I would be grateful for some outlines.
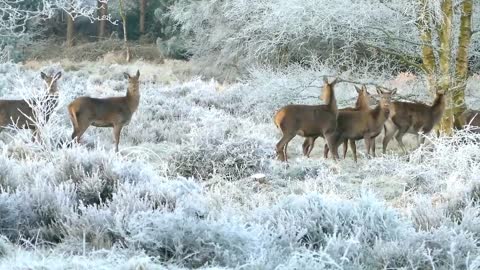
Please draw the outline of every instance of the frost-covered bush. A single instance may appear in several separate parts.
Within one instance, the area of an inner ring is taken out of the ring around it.
[[[58,84],[62,101],[53,120],[46,125],[45,143],[32,142],[30,131],[5,130],[0,137],[0,269],[68,269],[137,269],[177,269],[197,267],[203,269],[316,269],[320,268],[351,269],[416,268],[457,269],[478,267],[480,252],[477,244],[480,233],[479,204],[478,135],[462,131],[449,138],[428,136],[427,144],[402,156],[393,142],[388,154],[369,159],[364,158],[364,144],[358,143],[359,163],[354,163],[350,156],[338,162],[322,159],[323,141],[320,137],[310,159],[303,157],[301,151],[302,138],[295,138],[289,145],[289,165],[274,160],[274,147],[281,135],[272,122],[275,111],[286,104],[320,104],[321,76],[335,72],[319,65],[315,70],[295,65],[281,71],[257,66],[242,82],[229,85],[199,79],[165,82],[176,77],[138,61],[128,66],[85,65],[78,70],[65,72]],[[111,130],[91,127],[87,131],[81,143],[68,144],[72,129],[65,107],[75,96],[86,95],[98,97],[121,95],[127,88],[121,72],[141,69],[141,105],[122,134],[119,153],[114,153]],[[37,70],[31,70],[19,65],[0,65],[1,97],[16,98],[33,95],[27,88],[43,93]],[[408,73],[393,78],[386,75],[376,78],[373,82],[390,88],[397,87],[400,96],[431,102],[431,97],[420,95],[423,84]],[[352,106],[356,96],[352,84],[341,83],[335,88],[339,107]],[[355,78],[340,72],[338,76],[362,82],[372,82],[367,73]],[[63,69],[59,64],[54,64],[41,69],[49,72]],[[467,99],[472,105],[479,98],[472,96]]]
[[[311,64],[319,61],[347,70],[361,69],[368,65],[371,71],[387,70],[395,72],[413,68],[411,64],[404,65],[411,60],[416,61],[422,57],[420,34],[418,30],[418,10],[422,9],[421,2],[416,1],[346,0],[274,0],[270,1],[206,0],[198,1],[180,0],[174,6],[170,15],[180,23],[183,36],[189,41],[188,50],[199,63],[203,72],[224,78],[233,79],[244,72],[253,63],[265,63],[278,67],[286,66],[292,63]],[[432,16],[432,25],[442,20],[440,2],[429,1],[425,13]],[[459,12],[454,12],[452,23],[454,32],[459,30]],[[478,57],[474,50],[479,47],[478,37],[473,36],[471,50],[474,57]],[[473,29],[480,24],[479,18],[472,18]],[[478,12],[480,5],[473,3],[473,13]],[[456,52],[457,43],[453,40],[452,49]]]
[[[174,213],[147,212],[138,214],[131,219],[127,227],[130,234],[126,241],[130,244],[139,247],[146,251],[151,256],[159,257],[163,260],[173,260],[183,266],[196,268],[201,266],[210,265],[228,266],[232,267],[246,263],[251,255],[256,253],[258,248],[257,237],[253,228],[247,228],[243,225],[237,224],[233,221],[216,221],[195,217],[190,217],[180,216]]]

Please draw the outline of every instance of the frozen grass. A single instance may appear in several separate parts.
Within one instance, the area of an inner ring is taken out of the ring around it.
[[[275,110],[288,103],[319,104],[321,78],[328,70],[311,70],[295,67],[282,71],[253,68],[251,75],[239,83],[228,86],[198,79],[166,83],[162,74],[165,67],[153,70],[151,65],[138,62],[129,66],[94,66],[64,73],[59,83],[61,99],[58,109],[43,129],[44,144],[31,142],[29,131],[8,131],[1,133],[0,174],[0,269],[182,269],[186,268],[221,269],[239,268],[244,269],[477,269],[480,265],[478,238],[480,234],[480,154],[479,135],[460,131],[450,138],[427,137],[428,144],[404,156],[398,154],[393,143],[389,154],[368,160],[362,157],[356,165],[350,157],[338,163],[320,158],[323,141],[319,139],[313,159],[301,157],[301,139],[296,138],[288,148],[291,158],[288,166],[274,160],[274,146],[280,135],[271,121]],[[141,70],[141,104],[131,123],[122,133],[119,155],[114,153],[111,129],[92,128],[87,131],[83,144],[69,148],[63,147],[72,132],[65,110],[65,105],[78,95],[106,96],[122,94],[127,84],[121,75],[124,70]],[[43,93],[39,71],[12,64],[0,65],[1,96],[18,97]],[[398,87],[401,95],[429,101],[429,96],[414,96],[422,91],[422,85],[408,76],[377,81],[389,87]],[[352,85],[338,84],[337,93],[340,106],[351,106],[356,95]],[[55,64],[42,69],[47,72],[63,70],[63,66]]]

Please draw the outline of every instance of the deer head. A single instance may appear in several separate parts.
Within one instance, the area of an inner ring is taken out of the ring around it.
[[[62,74],[61,72],[56,73],[54,76],[47,75],[43,72],[41,72],[41,77],[45,84],[48,92],[48,95],[58,95],[57,81],[61,78]]]
[[[377,92],[380,98],[379,103],[380,107],[387,113],[390,113],[391,97],[396,94],[397,90],[396,88],[391,91],[387,91],[383,90],[379,87],[377,87]]]

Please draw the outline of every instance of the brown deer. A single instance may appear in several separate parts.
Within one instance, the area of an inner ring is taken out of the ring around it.
[[[393,102],[390,116],[384,127],[385,133],[383,141],[383,152],[385,155],[388,144],[394,135],[397,141],[405,154],[407,152],[402,140],[403,136],[407,133],[416,135],[418,140],[419,133],[429,134],[433,128],[440,120],[445,110],[446,100],[444,93],[437,92],[434,102],[431,106],[422,103],[400,102]],[[425,137],[422,136],[420,140],[420,144],[424,144]]]
[[[334,147],[338,147],[340,143],[344,142],[349,139],[355,162],[357,162],[356,146],[355,141],[357,140],[364,139],[368,156],[370,156],[370,151],[375,147],[374,140],[381,132],[385,123],[389,117],[390,112],[391,96],[396,93],[396,89],[390,92],[384,91],[377,87],[377,92],[380,96],[380,102],[375,108],[364,111],[345,111],[339,112],[337,122],[337,127]]]
[[[359,88],[355,85],[355,90],[357,91],[358,95],[356,102],[355,107],[349,107],[340,109],[339,112],[346,111],[366,111],[370,109],[369,105],[372,98],[370,94],[369,94],[365,85]],[[309,158],[310,154],[313,149],[314,143],[318,137],[307,137],[304,141],[302,146],[304,155]],[[348,148],[348,140],[343,141],[343,158],[345,159]],[[324,146],[324,158],[328,158],[329,149],[327,143]]]
[[[126,95],[121,97],[97,98],[93,98],[85,96],[77,98],[68,105],[68,110],[74,130],[72,134],[72,140],[76,139],[78,141],[90,125],[97,127],[112,127],[113,129],[115,144],[115,151],[118,152],[118,147],[122,128],[129,123],[133,114],[138,108],[140,99],[139,82],[140,73],[138,70],[136,75],[132,76],[127,73],[124,73],[125,78],[128,79],[128,87]]]
[[[320,136],[325,137],[329,146],[333,146],[336,127],[336,120],[338,112],[334,91],[334,85],[340,81],[336,79],[330,83],[324,77],[324,83],[322,97],[326,104],[324,105],[288,105],[281,108],[276,114],[274,118],[274,122],[277,127],[281,129],[283,135],[276,147],[276,151],[279,159],[283,161],[287,161],[287,147],[289,142],[297,135],[304,137],[316,137]],[[337,151],[332,151],[335,160],[338,156]]]
[[[40,119],[37,119],[37,113],[34,106],[41,106],[42,113],[44,113],[45,121],[48,121],[54,109],[58,104],[58,93],[57,82],[62,76],[61,72],[59,72],[53,76],[46,75],[45,73],[41,72],[41,77],[45,84],[47,89],[47,94],[42,98],[38,100],[37,99],[27,100],[0,100],[0,132],[8,126],[13,125],[21,129],[29,129],[33,131],[34,138],[39,136],[37,125]]]

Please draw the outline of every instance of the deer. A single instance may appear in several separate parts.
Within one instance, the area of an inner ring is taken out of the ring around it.
[[[369,105],[372,98],[370,94],[369,94],[365,85],[360,88],[354,85],[356,91],[358,95],[356,102],[355,107],[349,107],[340,109],[339,112],[346,111],[366,111],[370,109]],[[310,157],[310,154],[313,149],[314,143],[318,137],[307,137],[304,141],[302,146],[304,155],[308,158]],[[343,158],[345,159],[348,148],[348,140],[343,141]],[[329,149],[327,143],[324,146],[324,158],[328,158]]]
[[[337,126],[334,147],[338,147],[340,143],[349,140],[355,162],[357,162],[356,144],[356,140],[364,139],[367,152],[367,157],[370,157],[370,152],[374,152],[375,144],[374,142],[376,137],[380,134],[384,127],[384,123],[389,119],[390,111],[391,97],[396,94],[396,89],[389,92],[383,90],[377,87],[377,93],[379,94],[380,98],[379,104],[375,108],[362,111],[343,111],[339,112],[337,120]]]
[[[431,106],[422,103],[404,102],[393,102],[390,116],[384,127],[385,133],[383,141],[383,152],[385,155],[388,144],[393,137],[393,135],[405,154],[407,153],[406,148],[402,140],[403,136],[408,133],[416,135],[418,141],[419,133],[427,134],[431,132],[433,128],[441,119],[446,107],[446,98],[444,92],[437,91],[435,98]],[[425,137],[422,136],[419,142],[420,144],[424,144]]]
[[[38,126],[39,120],[34,106],[40,106],[44,113],[45,121],[49,120],[51,115],[58,104],[58,92],[57,81],[61,78],[62,74],[61,72],[56,73],[54,76],[48,75],[41,71],[40,75],[46,87],[47,92],[46,95],[39,100],[34,99],[30,100],[0,100],[0,132],[4,130],[8,125],[13,125],[20,129],[29,129],[33,131],[32,142],[35,138],[39,139],[39,135]]]
[[[124,77],[128,80],[128,88],[125,96],[102,98],[94,98],[86,96],[79,97],[72,101],[68,106],[68,111],[73,127],[72,140],[79,142],[82,136],[89,126],[113,128],[113,132],[115,144],[115,152],[118,152],[118,147],[120,139],[120,135],[123,127],[129,124],[133,114],[138,108],[140,99],[139,82],[140,73],[138,69],[136,75],[132,77],[129,73],[124,73]]]
[[[322,97],[326,104],[322,105],[288,105],[281,108],[277,112],[274,117],[274,124],[282,131],[282,137],[276,146],[276,151],[278,159],[282,161],[288,162],[287,151],[288,143],[297,135],[304,137],[315,137],[321,136],[325,138],[329,146],[333,146],[334,138],[336,127],[336,120],[338,112],[334,91],[334,86],[341,80],[335,79],[329,83],[325,76],[323,79],[324,83]],[[338,157],[337,151],[332,151],[334,160]]]

